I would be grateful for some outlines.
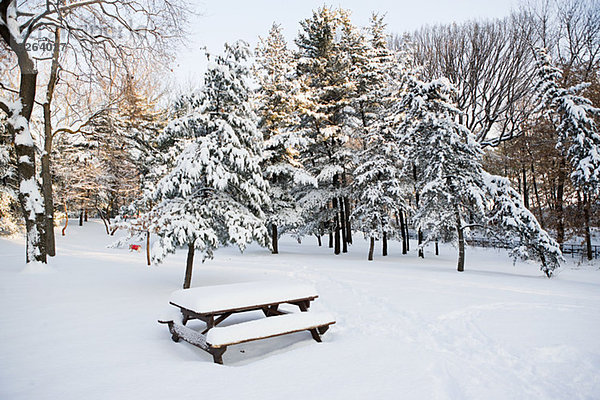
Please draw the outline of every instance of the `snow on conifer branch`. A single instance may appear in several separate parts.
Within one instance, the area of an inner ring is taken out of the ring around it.
[[[189,96],[195,102],[189,106],[190,111],[169,125],[165,133],[178,138],[186,138],[188,143],[171,170],[157,185],[154,197],[156,205],[151,211],[151,228],[159,237],[153,247],[153,260],[158,262],[181,246],[188,246],[188,261],[184,286],[189,288],[194,251],[200,250],[204,258],[210,258],[218,247],[232,244],[237,246],[243,251],[248,243],[255,241],[264,246],[268,246],[268,236],[264,221],[264,211],[269,207],[268,184],[263,178],[260,163],[262,156],[262,137],[257,127],[257,118],[251,106],[250,89],[247,82],[249,75],[247,60],[249,53],[248,44],[239,41],[231,45],[226,45],[224,55],[215,57],[205,75],[205,84],[198,96]]]
[[[551,122],[558,136],[557,147],[569,161],[573,168],[571,179],[576,187],[580,188],[587,192],[596,193],[600,192],[600,136],[594,117],[600,116],[600,109],[593,106],[591,101],[581,94],[590,84],[584,83],[565,88],[561,87],[559,81],[562,76],[560,69],[553,66],[551,59],[545,49],[536,49],[536,66],[537,78],[536,89],[540,103],[539,109]]]

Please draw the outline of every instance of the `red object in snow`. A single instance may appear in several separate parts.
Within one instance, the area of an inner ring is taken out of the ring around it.
[[[139,250],[140,252],[142,247],[143,246],[139,245],[132,244],[130,245],[129,246],[130,251],[134,251],[134,250],[139,252]]]

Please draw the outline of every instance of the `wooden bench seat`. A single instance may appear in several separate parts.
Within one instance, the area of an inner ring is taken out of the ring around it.
[[[182,325],[175,323],[171,320],[158,322],[168,324],[173,340],[177,342],[181,339],[210,353],[215,363],[223,364],[222,356],[228,346],[307,330],[317,342],[321,341],[320,335],[326,332],[330,325],[336,322],[329,313],[301,312],[274,316],[240,323],[224,327],[215,327],[211,329],[204,335]]]
[[[326,327],[336,322],[331,315],[327,313],[307,312],[301,313],[293,313],[275,316],[272,317],[249,321],[225,327],[216,327],[207,332],[206,340],[211,346],[216,348],[231,345],[292,333],[300,331],[309,330]]]

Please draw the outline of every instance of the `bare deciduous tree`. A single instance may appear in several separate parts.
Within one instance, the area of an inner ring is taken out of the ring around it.
[[[520,125],[529,115],[528,101],[531,95],[530,84],[532,73],[532,54],[529,40],[531,28],[522,23],[523,15],[516,14],[502,20],[480,22],[474,21],[459,25],[440,25],[422,28],[410,36],[416,63],[423,66],[422,73],[426,79],[447,78],[458,88],[456,103],[464,113],[461,122],[473,132],[481,143],[495,145],[520,134]]]
[[[85,82],[92,88],[97,81],[114,82],[116,76],[125,71],[129,63],[144,61],[150,63],[165,59],[170,53],[172,40],[181,36],[187,13],[186,4],[181,0],[82,0],[78,1],[60,0],[39,0],[33,1],[1,0],[0,5],[0,36],[18,66],[20,78],[19,89],[11,88],[3,84],[3,90],[10,95],[0,101],[0,107],[8,116],[8,130],[13,137],[17,157],[20,187],[20,202],[25,215],[27,231],[27,262],[34,260],[44,262],[50,246],[52,252],[53,240],[47,240],[48,234],[53,236],[52,191],[49,156],[52,150],[51,104],[56,86],[61,80],[61,74],[71,75],[76,81]],[[43,191],[36,180],[35,145],[29,128],[36,97],[38,78],[38,66],[43,66],[49,62],[45,97],[42,101],[45,126],[44,131],[44,150],[42,157],[42,167]],[[52,51],[49,57],[39,53],[40,49]]]

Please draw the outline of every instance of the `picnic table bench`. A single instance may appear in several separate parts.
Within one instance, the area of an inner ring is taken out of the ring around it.
[[[311,302],[319,296],[312,286],[286,282],[249,282],[178,290],[171,295],[170,303],[181,311],[180,323],[176,322],[176,318],[159,320],[160,323],[167,324],[173,340],[177,342],[181,339],[210,353],[215,363],[223,364],[222,357],[228,346],[307,330],[317,342],[321,341],[320,335],[324,334],[335,321],[332,316],[327,313],[308,312]],[[264,318],[238,323],[226,327],[217,326],[234,314],[259,310],[265,314]],[[187,322],[195,319],[203,321],[206,325],[205,330],[197,331],[186,326]],[[291,313],[280,309],[281,304],[290,304],[298,307],[301,312]]]

